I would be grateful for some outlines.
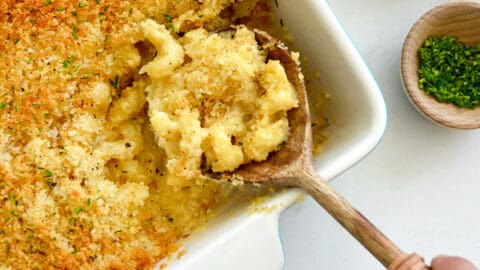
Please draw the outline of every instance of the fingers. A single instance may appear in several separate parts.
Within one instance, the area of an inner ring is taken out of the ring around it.
[[[445,256],[437,256],[432,261],[432,270],[479,270],[474,264],[464,259],[459,257]],[[402,254],[399,256],[389,265],[388,270],[421,270],[428,269],[424,263],[424,259],[417,254],[414,253],[410,254]]]
[[[403,254],[398,257],[392,262],[388,268],[388,270],[422,270],[426,267],[424,263],[424,259],[417,254],[415,253],[411,253],[413,254]]]
[[[472,263],[464,259],[459,257],[447,256],[436,256],[432,261],[432,269],[435,270],[453,270],[451,269],[460,270],[479,270]]]
[[[388,270],[394,270],[398,269],[401,264],[409,258],[412,254],[409,254],[405,253],[403,254],[402,254],[396,258],[395,258],[393,262],[389,265]]]
[[[398,270],[420,270],[424,268],[425,266],[423,258],[418,255],[419,254],[414,253],[412,254],[411,254],[409,258],[406,260],[399,266]]]

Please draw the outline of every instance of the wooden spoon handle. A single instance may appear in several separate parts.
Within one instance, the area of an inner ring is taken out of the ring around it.
[[[403,252],[364,216],[351,206],[349,202],[347,201],[328,185],[328,183],[319,176],[312,170],[306,170],[297,183],[301,183],[301,186],[333,217],[353,236],[374,256],[387,268],[394,259]]]

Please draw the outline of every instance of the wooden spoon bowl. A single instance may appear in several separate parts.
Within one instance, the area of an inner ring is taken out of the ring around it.
[[[450,104],[438,102],[433,96],[425,94],[418,86],[419,77],[418,72],[419,63],[418,50],[429,36],[448,36],[457,37],[459,41],[469,45],[480,44],[480,4],[471,2],[457,2],[440,5],[432,9],[422,16],[413,26],[409,32],[404,43],[401,60],[401,73],[405,91],[410,100],[421,113],[435,122],[449,127],[463,129],[474,129],[480,127],[480,105],[473,109],[463,108]]]
[[[402,254],[401,250],[370,222],[329,186],[327,182],[317,175],[313,166],[311,129],[310,116],[307,96],[302,74],[298,65],[291,57],[286,47],[263,31],[254,30],[257,42],[268,52],[268,59],[279,60],[283,66],[290,81],[295,87],[299,101],[299,107],[288,111],[288,118],[291,129],[291,133],[288,139],[279,150],[270,154],[265,162],[245,164],[233,172],[211,173],[212,178],[233,179],[231,178],[241,179],[246,183],[258,183],[266,185],[295,186],[303,188],[353,236],[387,268],[395,258]]]

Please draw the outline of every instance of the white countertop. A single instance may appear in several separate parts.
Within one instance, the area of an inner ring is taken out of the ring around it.
[[[429,9],[445,1],[383,0],[350,1],[346,0],[330,0],[329,3],[374,74],[385,98],[388,110],[388,126],[383,140],[369,156],[354,167],[331,182],[332,186],[376,225],[401,248],[408,252],[416,251],[428,260],[439,254],[450,254],[464,256],[480,266],[480,130],[466,131],[449,129],[432,123],[417,112],[404,95],[401,84],[399,65],[402,44],[406,34],[417,18]],[[383,269],[379,263],[319,206],[309,197],[303,203],[292,206],[281,215],[280,230],[285,252],[285,270],[334,269]]]

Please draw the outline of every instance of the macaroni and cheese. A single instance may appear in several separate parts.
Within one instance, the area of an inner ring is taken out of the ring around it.
[[[27,1],[5,0],[0,3],[0,138],[0,269],[132,269],[151,268],[158,260],[177,250],[176,242],[206,223],[212,212],[228,198],[233,189],[228,183],[205,180],[200,171],[205,168],[215,171],[233,170],[243,163],[263,160],[285,140],[289,131],[285,112],[296,105],[295,94],[279,62],[269,61],[249,30],[240,27],[233,37],[220,33],[206,32],[230,24],[236,19],[243,18],[260,4],[264,10],[265,4],[255,0],[234,1],[228,0],[138,0],[134,1],[120,0],[49,0]]]

